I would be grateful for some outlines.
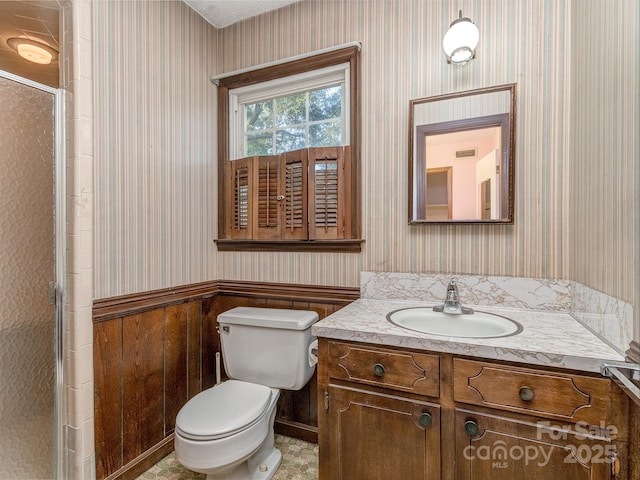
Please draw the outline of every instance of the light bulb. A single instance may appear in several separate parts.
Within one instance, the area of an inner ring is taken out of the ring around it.
[[[43,64],[50,64],[53,57],[51,53],[44,49],[36,45],[22,43],[17,45],[17,51],[20,56],[29,61],[34,63]]]
[[[45,43],[21,37],[12,37],[7,40],[7,44],[12,48],[23,58],[31,62],[44,65],[51,64],[53,60],[57,60],[58,52]]]
[[[452,63],[460,65],[468,62],[473,56],[479,41],[479,29],[467,18],[459,18],[453,22],[443,38],[443,49]]]

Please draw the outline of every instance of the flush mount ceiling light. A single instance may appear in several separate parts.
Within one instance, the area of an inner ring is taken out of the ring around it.
[[[476,25],[467,17],[462,17],[462,12],[460,9],[458,18],[452,22],[443,39],[443,48],[447,56],[447,62],[457,65],[463,65],[470,61],[475,55],[475,50],[479,41],[479,31]]]
[[[12,37],[7,40],[7,44],[16,51],[23,58],[31,62],[39,64],[50,64],[53,60],[57,58],[58,52],[49,46],[41,42],[36,41],[24,38]]]

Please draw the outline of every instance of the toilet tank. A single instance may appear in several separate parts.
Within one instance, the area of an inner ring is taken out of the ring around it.
[[[225,369],[229,377],[236,379],[287,390],[299,390],[308,382],[315,370],[315,364],[311,365],[309,359],[309,345],[316,339],[311,334],[311,327],[318,319],[318,315],[312,311],[267,308],[237,307],[218,315],[218,323]]]

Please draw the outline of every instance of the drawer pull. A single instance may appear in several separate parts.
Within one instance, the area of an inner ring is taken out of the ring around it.
[[[428,428],[432,426],[433,420],[432,415],[426,412],[425,412],[421,414],[419,418],[419,422],[423,427]]]
[[[465,432],[466,432],[469,437],[477,437],[479,434],[480,430],[478,425],[475,421],[471,420],[467,420],[464,425]]]
[[[519,389],[519,395],[522,400],[526,402],[529,402],[533,400],[535,396],[535,394],[532,388],[528,386],[524,386]]]
[[[378,363],[374,365],[373,370],[373,374],[377,377],[381,377],[384,375],[385,371],[384,366],[381,364]]]

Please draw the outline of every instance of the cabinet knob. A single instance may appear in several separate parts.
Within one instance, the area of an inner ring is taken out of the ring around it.
[[[529,402],[533,400],[535,396],[535,392],[534,391],[531,387],[527,386],[522,386],[519,390],[519,394],[520,398],[524,401]]]
[[[479,435],[480,429],[478,425],[475,421],[471,420],[467,420],[464,425],[465,432],[466,432],[469,437],[475,437]]]
[[[384,375],[385,371],[384,366],[381,364],[378,363],[374,365],[373,370],[373,374],[377,377],[381,377]]]
[[[419,420],[420,425],[421,425],[426,428],[432,427],[431,426],[433,422],[433,419],[432,415],[427,412],[425,412],[420,415]]]

